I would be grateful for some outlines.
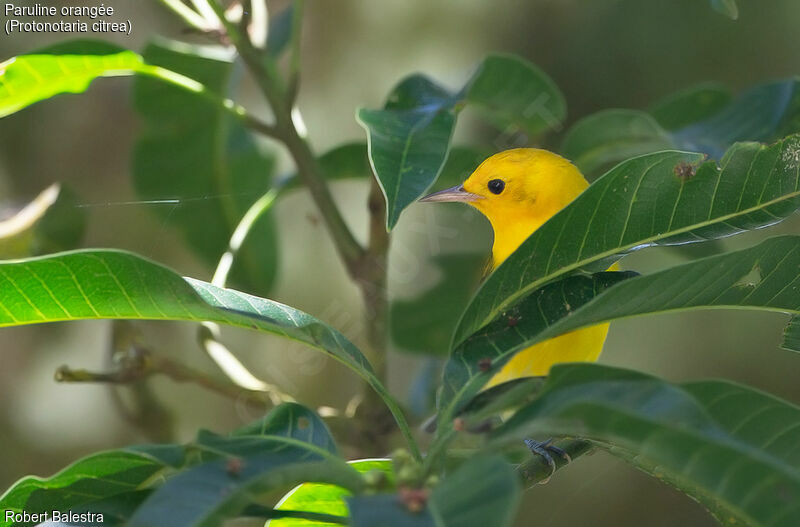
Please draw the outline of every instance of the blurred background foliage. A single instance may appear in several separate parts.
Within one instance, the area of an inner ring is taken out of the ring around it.
[[[794,0],[740,0],[738,21],[730,20],[699,0],[587,0],[483,1],[318,0],[308,3],[303,40],[303,78],[298,102],[317,153],[365,136],[353,117],[358,106],[377,107],[401,77],[419,70],[456,89],[488,52],[513,52],[533,61],[555,80],[567,99],[568,126],[539,143],[553,148],[560,145],[566,128],[581,117],[606,108],[645,109],[667,95],[701,82],[720,82],[737,93],[753,85],[800,74],[797,27],[800,4]],[[86,232],[81,246],[125,248],[164,263],[186,275],[209,279],[214,268],[187,248],[180,231],[165,224],[174,213],[203,223],[202,204],[216,203],[222,198],[187,184],[177,205],[136,203],[131,152],[145,123],[133,110],[130,78],[97,81],[84,96],[61,96],[4,119],[0,124],[0,209],[18,209],[55,181],[69,185],[70,204],[85,214]],[[0,335],[3,362],[0,375],[0,484],[4,489],[24,473],[47,474],[92,451],[146,441],[144,433],[123,418],[106,386],[55,384],[52,373],[61,365],[103,370],[112,327],[107,321],[4,329]],[[778,348],[784,318],[770,314],[732,311],[667,315],[614,323],[601,361],[653,373],[671,380],[724,377],[759,387],[791,401],[800,401],[796,358]],[[598,453],[560,473],[549,484],[527,494],[519,523],[535,510],[538,525],[549,526],[582,524],[591,515],[593,525],[715,525],[698,504],[607,456]],[[336,326],[358,345],[366,340],[358,289],[350,282],[308,197],[300,190],[283,197],[274,211],[278,235],[277,276],[268,296],[307,311]],[[413,312],[413,300],[424,294],[453,266],[487,257],[491,233],[484,220],[465,207],[413,206],[400,218],[390,257],[390,297],[397,300],[394,313]],[[309,404],[344,408],[353,392],[354,376],[321,355],[283,341],[232,330],[225,333],[228,343],[253,370]],[[202,427],[225,431],[258,417],[257,410],[188,385],[156,378],[148,383],[170,413],[180,442]],[[419,346],[414,338],[399,338],[390,357],[390,387],[421,417],[430,410],[429,378],[435,378],[435,361],[401,348]],[[115,3],[120,17],[133,20],[133,35],[116,39],[117,44],[140,51],[157,35],[205,43],[202,37],[189,35],[155,2],[128,1]],[[140,326],[156,349],[214,374],[212,364],[197,346],[193,324],[149,323]],[[366,236],[365,181],[337,181],[333,192],[359,236]],[[519,145],[513,134],[500,134],[471,118],[468,108],[457,126],[455,144],[485,143],[498,150]],[[630,256],[624,266],[648,272],[705,252],[706,247],[655,249]],[[64,36],[41,34],[0,38],[0,60],[60,41]],[[746,246],[772,234],[798,231],[800,221],[793,219],[779,226],[723,242],[729,248]],[[264,110],[253,85],[243,78],[237,96],[255,110]],[[459,279],[439,284],[446,295],[464,285],[471,273],[459,271]],[[290,165],[279,156],[277,173],[289,173]],[[450,178],[465,177],[470,161]],[[272,13],[278,13],[286,2],[271,2]],[[431,335],[431,343],[447,340],[441,335]],[[425,325],[424,316],[409,328]]]

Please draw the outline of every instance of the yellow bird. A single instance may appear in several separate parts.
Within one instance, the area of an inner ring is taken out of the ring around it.
[[[427,202],[465,202],[479,210],[490,222],[494,232],[492,252],[492,268],[496,268],[537,229],[588,187],[588,182],[576,167],[567,160],[546,150],[527,148],[521,148],[504,151],[489,157],[461,185],[431,194],[420,200]],[[545,376],[555,363],[598,360],[610,325],[604,324],[571,332],[532,346],[515,355],[490,381],[488,386],[525,376]]]

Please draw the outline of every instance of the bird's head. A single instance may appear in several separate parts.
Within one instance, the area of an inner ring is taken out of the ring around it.
[[[546,150],[527,148],[519,148],[498,153],[488,158],[460,185],[428,195],[420,200],[426,202],[462,202],[470,204],[486,216],[492,225],[495,235],[493,252],[496,265],[503,260],[536,229],[580,194],[589,185],[578,169],[567,160]]]

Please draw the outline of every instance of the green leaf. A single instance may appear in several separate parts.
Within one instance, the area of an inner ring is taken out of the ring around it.
[[[621,160],[656,151],[670,149],[673,145],[670,136],[658,124],[655,119],[646,113],[635,110],[613,109],[601,111],[578,121],[570,130],[565,138],[561,149],[564,156],[569,159],[584,173],[592,173],[602,168],[607,167]]]
[[[314,411],[299,404],[291,402],[286,402],[275,408],[264,418],[249,424],[232,432],[235,436],[252,435],[265,435],[287,437],[310,444],[336,455],[338,451],[334,440],[326,424]]]
[[[784,349],[789,351],[800,352],[800,316],[792,316],[784,331],[781,346]]]
[[[457,348],[445,368],[445,379],[440,408],[451,408],[439,423],[447,423],[449,417],[475,395],[496,371],[516,353],[534,344],[572,330],[622,318],[664,312],[708,308],[757,309],[800,314],[800,236],[784,236],[769,239],[754,247],[698,260],[648,275],[630,278],[630,273],[598,273],[592,276],[573,276],[545,286],[512,307],[508,312],[517,322],[512,326],[502,317],[474,335]],[[479,367],[487,358],[491,360],[491,368]]]
[[[734,20],[738,20],[738,7],[735,0],[711,0],[711,4],[714,9],[718,12]]]
[[[443,254],[433,259],[441,277],[435,285],[415,298],[408,300],[396,300],[391,305],[391,332],[394,342],[406,350],[436,355],[446,355],[449,351],[450,339],[461,312],[479,281],[487,264],[487,254],[463,253],[465,254]]]
[[[511,55],[489,55],[481,64],[468,85],[466,93],[466,101],[471,107],[475,107],[483,113],[489,121],[499,128],[514,126],[532,137],[546,130],[558,128],[566,117],[566,102],[554,81],[545,72],[519,57]]]
[[[402,210],[417,199],[434,183],[446,160],[457,114],[466,103],[473,106],[489,118],[492,123],[503,128],[513,126],[529,134],[535,134],[558,125],[565,118],[565,101],[553,82],[543,72],[521,59],[510,56],[495,55],[487,57],[464,87],[457,93],[450,92],[425,76],[413,75],[403,80],[391,92],[383,109],[379,110],[360,109],[357,116],[368,136],[370,162],[387,201],[387,229],[393,228]]]
[[[74,193],[59,184],[53,184],[42,192],[33,200],[11,217],[0,220],[0,259],[18,258],[72,249],[78,246],[84,234],[86,217],[84,210],[79,207]]]
[[[566,157],[573,160],[584,172],[592,173],[634,156],[670,148],[701,152],[719,160],[724,154],[725,150],[738,141],[770,142],[800,130],[800,92],[796,78],[756,86],[745,92],[731,102],[727,91],[714,85],[701,85],[678,93],[657,104],[652,111],[653,117],[639,110],[605,110],[582,119],[571,128],[564,139],[562,151]]]
[[[244,436],[238,437],[223,437],[206,432],[200,434],[193,447],[210,453],[215,458],[178,473],[152,493],[127,523],[132,527],[150,527],[154,525],[189,526],[214,526],[240,514],[260,494],[286,486],[308,481],[333,483],[353,491],[360,491],[364,484],[361,476],[341,459],[311,445],[289,438]]]
[[[323,513],[339,516],[348,516],[348,510],[344,499],[353,495],[347,489],[333,485],[314,483],[304,483],[286,494],[275,507],[276,510],[290,510]],[[386,480],[386,486],[394,487],[394,478],[391,459],[366,459],[349,462],[349,465],[362,474],[374,471],[380,472]],[[330,526],[335,524],[292,518],[270,520],[266,527],[315,527]]]
[[[663,152],[635,158],[619,165],[602,177],[530,236],[483,284],[467,308],[456,331],[455,342],[459,343],[480,328],[499,316],[515,302],[543,285],[580,269],[600,270],[608,267],[609,261],[618,256],[650,245],[672,245],[719,238],[776,223],[795,211],[800,203],[800,136],[791,136],[768,147],[750,143],[734,145],[722,160],[722,169],[712,162],[701,163],[702,155],[679,152]]]
[[[83,93],[93,80],[99,77],[126,76],[146,68],[142,58],[135,53],[104,42],[76,41],[66,46],[54,47],[31,54],[14,57],[0,64],[0,117],[7,116],[35,103],[62,93]]]
[[[410,512],[398,496],[383,494],[368,496],[358,496],[348,499],[352,527],[371,527],[379,525],[418,527],[484,527],[489,525],[499,527],[510,526],[513,522],[520,499],[520,485],[518,477],[507,461],[498,456],[485,457],[477,456],[464,463],[431,492],[424,509],[418,512]]]
[[[300,342],[329,355],[351,369],[374,388],[387,404],[413,450],[414,446],[403,414],[386,389],[377,378],[364,355],[338,331],[309,315],[283,304],[189,278],[184,279],[168,269],[130,253],[109,250],[71,252],[47,257],[0,263],[0,287],[5,292],[0,299],[0,327],[69,320],[110,318],[127,319],[206,321],[258,330]]]
[[[228,247],[231,236],[239,221],[252,204],[269,190],[274,161],[256,142],[244,125],[213,99],[157,80],[140,77],[134,83],[133,96],[134,104],[143,121],[143,129],[135,145],[133,157],[133,179],[138,196],[143,200],[177,200],[176,204],[152,208],[162,217],[164,222],[181,230],[190,246],[208,265],[215,265]],[[195,79],[219,97],[225,96],[230,80],[233,57],[173,43],[148,45],[144,53],[147,62]],[[256,222],[239,251],[230,275],[233,286],[265,295],[274,281],[277,270],[277,236],[272,215],[267,212]]]
[[[660,126],[669,131],[674,131],[707,119],[717,114],[728,106],[733,99],[730,91],[725,85],[714,83],[702,83],[674,93],[657,102],[649,109],[649,113],[654,117]]]
[[[446,161],[435,183],[430,190],[432,191],[445,189],[460,184],[485,160],[494,153],[488,148],[477,146],[460,146],[456,145],[451,147]]]
[[[132,509],[147,493],[139,492],[156,476],[170,467],[177,467],[183,463],[183,448],[175,445],[151,445],[153,446],[134,447],[95,454],[78,461],[49,478],[26,477],[16,483],[0,497],[0,509],[17,513],[26,512],[30,514],[57,511],[64,513],[68,511],[103,513],[105,524],[119,525],[128,517]],[[28,526],[40,523],[35,522],[12,522],[4,525]]]
[[[706,506],[723,525],[795,526],[800,522],[800,460],[796,446],[800,440],[800,408],[766,394],[727,382],[694,382],[676,385],[641,373],[591,364],[573,364],[554,367],[541,397],[519,411],[494,433],[495,440],[514,441],[526,436],[580,437],[590,441],[688,494]]]

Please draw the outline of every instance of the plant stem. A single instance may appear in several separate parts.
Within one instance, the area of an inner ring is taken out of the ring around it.
[[[517,471],[522,478],[526,485],[531,486],[538,483],[546,483],[555,471],[541,455],[533,455],[530,459],[524,462],[517,467]],[[559,442],[555,445],[561,449],[569,456],[572,461],[581,456],[591,452],[594,448],[592,444],[586,441],[574,439]],[[569,461],[560,456],[554,454],[552,457],[556,465],[556,471],[569,464]]]

